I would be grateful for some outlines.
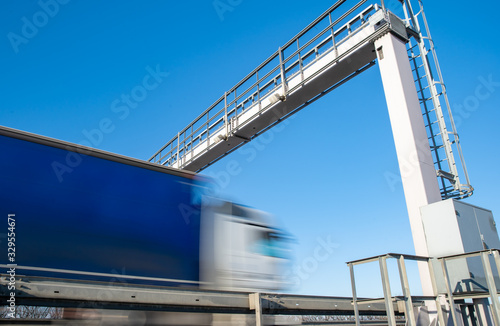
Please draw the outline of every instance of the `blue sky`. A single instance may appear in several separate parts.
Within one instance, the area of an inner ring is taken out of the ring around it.
[[[0,93],[0,125],[77,143],[89,142],[96,148],[146,160],[181,129],[248,73],[330,6],[333,1],[319,0],[307,4],[303,1],[221,0],[230,10],[219,13],[211,0],[189,1],[58,1],[46,1],[3,1],[0,16]],[[293,293],[345,296],[351,295],[346,261],[389,252],[414,253],[401,183],[389,183],[385,176],[399,172],[379,70],[377,65],[299,113],[285,125],[262,136],[246,146],[247,151],[236,152],[206,170],[206,174],[218,176],[233,159],[238,163],[238,173],[225,182],[221,195],[272,213],[287,230],[298,239],[294,247],[294,276],[300,280]],[[468,1],[426,1],[426,11],[457,122],[465,158],[475,193],[468,202],[493,210],[498,219],[500,204],[495,186],[500,180],[498,135],[500,87],[495,86],[473,111],[459,110],[474,96],[482,78],[500,82],[499,44],[496,40],[498,2],[490,1],[487,6],[471,6]],[[152,71],[157,71],[143,100],[130,106],[128,112],[116,110],[116,105]],[[313,263],[315,248],[326,242],[333,243],[327,258]],[[106,129],[101,138],[95,136],[97,128]],[[369,286],[364,295],[378,295]],[[25,27],[36,20],[39,27]],[[44,7],[51,15],[43,15]]]

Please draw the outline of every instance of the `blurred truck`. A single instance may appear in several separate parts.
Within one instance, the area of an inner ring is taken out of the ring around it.
[[[277,290],[282,288],[281,272],[287,265],[286,234],[271,223],[269,217],[261,211],[210,197],[211,184],[209,179],[192,173],[4,127],[0,127],[0,218],[5,219],[10,214],[15,216],[15,259],[17,274],[98,281],[115,281],[120,274],[119,282],[130,283],[240,290]],[[7,223],[0,230],[0,251],[7,253]],[[0,264],[9,264],[6,254],[0,257]]]

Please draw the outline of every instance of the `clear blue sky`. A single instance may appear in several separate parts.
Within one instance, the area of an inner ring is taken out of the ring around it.
[[[38,1],[3,1],[0,16],[0,124],[7,126],[80,144],[103,120],[112,122],[112,129],[94,144],[97,148],[146,160],[167,141],[237,82],[331,5],[334,1],[270,1],[256,0],[230,1],[231,10],[219,15],[211,0],[189,1],[66,1],[64,5],[46,7],[52,16],[40,14],[42,7]],[[256,156],[237,152],[204,171],[210,175],[218,175],[230,160],[237,160],[240,173],[232,177],[222,191],[224,196],[272,213],[298,241],[294,246],[294,264],[300,267],[306,265],[308,272],[293,272],[301,281],[293,291],[299,293],[346,296],[351,294],[346,261],[389,252],[414,253],[401,183],[390,185],[384,175],[399,172],[379,71],[376,66],[299,113],[286,127],[269,133],[248,146],[256,150]],[[497,33],[500,4],[495,0],[472,6],[469,1],[426,1],[426,11],[438,52],[452,107],[456,108],[474,94],[482,76],[500,82],[499,46]],[[475,194],[468,202],[493,210],[498,221],[500,214],[497,185],[500,180],[498,134],[500,87],[495,87],[473,112],[457,113],[462,146]],[[142,83],[148,67],[161,70],[157,85],[128,114],[113,112],[113,103]],[[336,245],[326,260],[311,262],[321,241],[331,241]],[[36,30],[25,27],[26,23],[38,19]],[[25,38],[12,41],[13,33]],[[368,290],[364,295],[378,295]]]

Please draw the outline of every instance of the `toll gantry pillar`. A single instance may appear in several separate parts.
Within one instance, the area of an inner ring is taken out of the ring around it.
[[[406,48],[406,42],[391,33],[387,33],[376,41],[375,45],[389,113],[406,202],[416,255],[421,256],[428,256],[428,250],[420,212],[420,207],[436,202],[441,201],[441,196],[429,143],[423,119],[418,96]],[[424,263],[418,266],[424,295],[433,295],[432,284],[427,264]]]

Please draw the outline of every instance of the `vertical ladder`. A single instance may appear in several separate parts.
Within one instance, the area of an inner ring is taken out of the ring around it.
[[[402,0],[407,24],[414,33],[413,37],[407,45],[409,59],[411,64],[417,90],[427,131],[429,142],[433,157],[441,193],[442,199],[454,198],[461,199],[471,196],[474,188],[471,186],[463,157],[458,135],[454,122],[445,86],[439,65],[435,49],[423,8],[422,1],[418,0],[418,13],[414,11],[410,0]],[[459,157],[459,163],[454,158],[454,149]]]

